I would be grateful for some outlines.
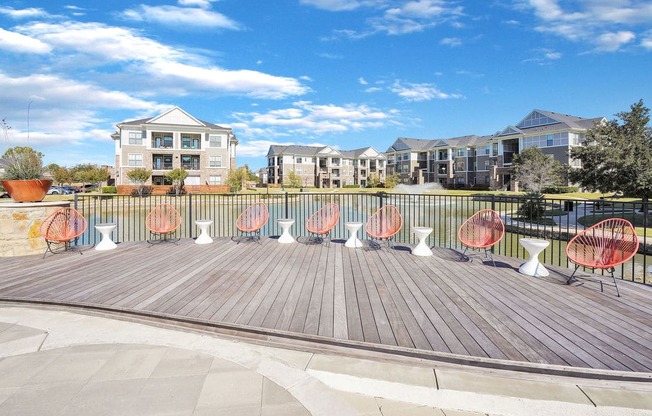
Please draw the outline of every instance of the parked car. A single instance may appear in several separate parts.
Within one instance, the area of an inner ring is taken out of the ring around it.
[[[68,193],[73,194],[71,193],[76,193],[81,191],[80,187],[73,186],[67,185],[65,185],[61,187],[68,191]]]
[[[96,191],[98,187],[97,184],[85,184],[84,186],[83,184],[82,192],[89,192]]]
[[[49,190],[47,192],[48,195],[64,195],[72,193],[72,192],[68,190],[61,186],[51,186]]]
[[[3,191],[5,192],[0,192],[0,198],[8,198],[10,197],[8,193],[9,192]]]

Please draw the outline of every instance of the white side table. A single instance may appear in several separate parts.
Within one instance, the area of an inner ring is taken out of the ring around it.
[[[277,219],[277,223],[281,228],[282,232],[278,240],[279,243],[283,244],[287,244],[292,243],[295,241],[289,231],[290,227],[294,224],[295,220],[288,218],[282,219]]]
[[[541,252],[547,248],[550,243],[546,240],[531,238],[522,238],[518,240],[522,246],[526,249],[530,256],[528,260],[519,267],[519,272],[526,275],[538,277],[545,277],[549,275],[548,271],[539,261],[538,257]]]
[[[425,241],[428,236],[433,232],[433,228],[429,227],[412,227],[412,230],[415,234],[419,241],[417,245],[412,249],[411,254],[418,256],[432,256],[433,254],[431,249],[427,245]]]
[[[100,233],[102,237],[100,243],[96,245],[95,250],[101,251],[114,249],[118,246],[112,240],[110,235],[115,228],[116,228],[117,224],[113,223],[107,223],[105,224],[96,224],[95,229]]]
[[[200,230],[200,234],[195,241],[196,244],[209,244],[213,242],[213,239],[209,235],[207,231],[208,227],[214,222],[211,220],[195,220],[195,223]]]
[[[348,239],[345,244],[345,247],[352,248],[359,248],[363,247],[363,243],[358,239],[357,235],[358,231],[362,226],[362,222],[347,222],[345,225],[350,235]]]

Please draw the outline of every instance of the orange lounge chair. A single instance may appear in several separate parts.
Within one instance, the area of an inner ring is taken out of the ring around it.
[[[330,234],[331,230],[336,226],[339,221],[339,205],[334,203],[328,203],[313,213],[306,222],[306,229],[311,235],[315,234],[317,239],[321,239],[323,235],[327,236],[330,244],[331,239]]]
[[[366,233],[373,239],[386,240],[389,247],[390,241],[402,228],[403,220],[399,210],[395,205],[385,205],[377,210],[368,220],[365,226]]]
[[[250,234],[249,239],[257,239],[260,243],[260,230],[267,224],[269,217],[269,212],[266,203],[255,203],[246,208],[238,217],[236,221],[236,228],[243,234]]]
[[[171,241],[173,240],[168,240],[168,236],[176,232],[176,230],[181,226],[181,217],[178,211],[170,204],[160,204],[152,209],[152,211],[146,216],[146,228],[149,230],[153,237],[152,239],[147,241],[151,244],[155,242]],[[181,238],[176,238],[175,242]]]
[[[484,249],[486,256],[491,258],[492,262],[495,268],[495,262],[489,249],[503,238],[505,230],[504,224],[496,210],[486,209],[477,212],[466,220],[461,226],[458,231],[458,238],[465,247],[463,257],[468,259],[466,252],[468,248],[479,249]]]
[[[629,221],[619,218],[611,218],[600,222],[584,230],[572,238],[567,245],[566,250],[567,258],[575,264],[575,270],[567,280],[567,284],[571,283],[575,274],[580,266],[606,270],[610,272],[618,296],[620,296],[615,275],[615,267],[628,261],[636,254],[639,246],[639,240],[633,226]],[[603,282],[599,280],[601,288],[603,292]]]
[[[79,237],[86,231],[88,224],[83,215],[73,208],[68,207],[58,209],[45,219],[41,225],[39,230],[48,245],[43,257],[47,254],[48,250],[55,255],[55,251],[52,250],[52,244],[64,244],[64,251],[70,250],[70,243],[75,239],[75,243]]]

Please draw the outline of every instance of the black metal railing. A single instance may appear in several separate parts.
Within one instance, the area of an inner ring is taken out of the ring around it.
[[[526,250],[518,243],[519,238],[528,236],[549,240],[551,245],[539,256],[543,263],[570,268],[565,252],[566,243],[584,227],[579,222],[590,225],[606,217],[621,217],[631,220],[642,232],[640,249],[634,260],[621,265],[616,272],[623,278],[642,283],[652,283],[652,248],[648,247],[652,239],[647,236],[649,216],[642,214],[641,203],[607,202],[602,200],[548,199],[534,201],[545,211],[544,221],[533,222],[520,219],[519,210],[527,200],[516,196],[477,195],[469,196],[416,194],[362,193],[262,193],[256,194],[189,194],[176,197],[172,195],[154,195],[143,198],[119,195],[75,195],[74,205],[89,221],[88,231],[81,237],[80,244],[94,244],[99,242],[100,236],[93,225],[103,223],[117,223],[113,236],[115,242],[144,241],[150,237],[145,225],[146,215],[158,204],[169,203],[176,207],[183,219],[178,235],[183,238],[195,238],[199,232],[193,221],[201,219],[210,219],[214,222],[208,230],[212,237],[237,236],[235,221],[240,212],[253,203],[266,202],[270,212],[270,220],[261,231],[262,235],[271,236],[280,235],[281,231],[276,220],[282,218],[296,219],[291,231],[294,236],[306,236],[305,222],[310,215],[325,203],[334,202],[340,204],[340,221],[332,233],[333,239],[347,239],[346,222],[364,222],[380,207],[387,204],[397,205],[404,218],[404,226],[396,238],[398,243],[415,244],[416,240],[410,228],[416,226],[433,227],[433,232],[428,238],[428,245],[454,249],[463,249],[457,237],[457,231],[465,220],[480,209],[490,208],[499,212],[505,221],[506,235],[492,250],[496,254],[518,258],[527,258]]]

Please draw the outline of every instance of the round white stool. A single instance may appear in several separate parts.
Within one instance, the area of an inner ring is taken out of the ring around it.
[[[526,249],[530,256],[528,260],[519,267],[519,272],[526,275],[540,277],[545,277],[549,275],[548,271],[539,261],[538,257],[541,252],[547,248],[550,243],[546,240],[531,238],[522,238],[518,240],[522,246]]]
[[[117,224],[113,223],[108,223],[104,224],[96,224],[95,229],[100,233],[102,237],[100,243],[94,249],[101,251],[114,249],[118,246],[112,240],[110,235],[112,231],[116,228]]]
[[[350,235],[348,239],[345,244],[345,247],[352,248],[358,248],[363,247],[363,243],[358,239],[357,234],[358,230],[362,227],[362,222],[347,222],[345,225]]]
[[[282,219],[277,219],[277,222],[280,227],[282,232],[278,240],[279,243],[283,244],[287,244],[292,243],[295,241],[289,231],[290,227],[294,224],[295,220],[288,218]]]
[[[415,234],[419,241],[417,245],[412,249],[411,254],[418,256],[432,256],[433,254],[431,249],[427,245],[425,241],[428,236],[434,229],[430,227],[412,227],[412,230]]]
[[[213,242],[213,239],[208,235],[207,228],[214,222],[211,220],[195,220],[195,223],[200,230],[200,234],[195,241],[196,244],[209,244]]]

